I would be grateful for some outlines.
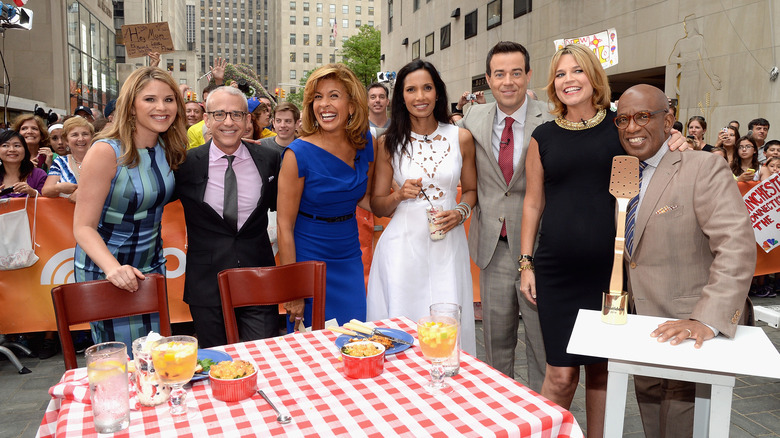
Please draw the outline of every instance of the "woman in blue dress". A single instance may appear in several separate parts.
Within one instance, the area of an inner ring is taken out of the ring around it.
[[[326,261],[326,320],[336,318],[340,325],[354,318],[363,321],[366,315],[366,294],[357,223],[355,216],[356,205],[369,210],[367,195],[373,174],[374,142],[369,132],[367,100],[365,88],[351,70],[340,64],[328,64],[313,72],[305,86],[302,116],[302,137],[292,142],[285,151],[280,173],[277,220],[280,263],[284,265],[299,261],[316,260]],[[286,303],[291,323],[287,329],[297,329],[300,323],[311,325],[311,300]]]
[[[78,201],[74,212],[74,234],[77,244],[74,257],[76,282],[107,279],[116,286],[131,292],[138,290],[138,279],[149,273],[165,273],[165,261],[160,231],[163,208],[173,193],[174,179],[172,170],[184,161],[187,145],[183,100],[177,85],[165,71],[155,67],[140,68],[132,73],[123,86],[117,101],[113,127],[106,133],[98,137],[82,162]],[[91,323],[95,343],[113,340],[124,342],[130,348],[133,339],[144,336],[151,330],[159,331],[158,315],[144,315]]]

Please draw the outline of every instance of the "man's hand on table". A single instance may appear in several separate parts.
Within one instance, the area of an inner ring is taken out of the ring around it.
[[[671,339],[670,344],[677,345],[686,339],[690,338],[695,340],[695,348],[700,348],[705,340],[712,339],[715,335],[713,331],[703,323],[693,320],[676,320],[672,321],[668,321],[659,325],[649,336],[657,338],[658,342],[664,342]]]

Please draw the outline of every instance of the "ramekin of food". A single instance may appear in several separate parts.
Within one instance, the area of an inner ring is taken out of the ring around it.
[[[379,343],[368,341],[362,341],[345,344],[341,349],[342,360],[344,365],[343,369],[346,376],[350,378],[360,379],[377,377],[383,372],[385,357],[385,347]]]
[[[257,368],[248,361],[235,360],[231,362],[221,362],[216,365],[212,365],[209,372],[209,378],[213,396],[218,400],[226,402],[234,402],[246,399],[254,395],[257,390]]]

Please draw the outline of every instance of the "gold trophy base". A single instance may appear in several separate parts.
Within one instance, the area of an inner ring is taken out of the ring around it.
[[[627,292],[622,292],[618,293],[612,292],[603,292],[601,321],[609,324],[620,325],[627,323],[627,310],[628,296]]]

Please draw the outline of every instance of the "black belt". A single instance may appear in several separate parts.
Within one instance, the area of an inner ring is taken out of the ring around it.
[[[506,236],[499,236],[499,240],[501,241],[508,242],[508,237]]]
[[[326,222],[341,222],[349,220],[355,216],[354,212],[346,215],[335,217],[325,217],[312,215],[301,211],[299,211],[298,214],[308,218]]]

